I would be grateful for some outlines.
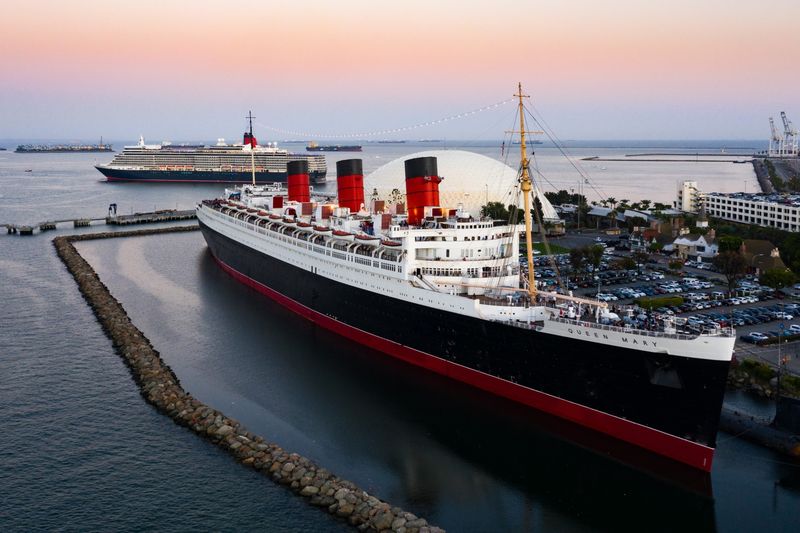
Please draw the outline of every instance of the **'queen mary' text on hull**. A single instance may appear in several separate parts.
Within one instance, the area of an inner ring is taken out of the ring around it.
[[[229,274],[315,323],[397,358],[560,417],[703,470],[710,471],[725,383],[735,338],[729,329],[695,335],[683,334],[667,321],[659,331],[617,327],[608,323],[614,316],[599,302],[524,289],[517,254],[522,226],[474,218],[462,209],[439,206],[439,174],[435,157],[406,160],[406,206],[391,213],[365,209],[361,160],[340,161],[337,165],[339,202],[313,202],[308,195],[306,162],[291,163],[289,188],[246,186],[227,191],[223,198],[205,201],[197,207],[198,220],[213,257]]]

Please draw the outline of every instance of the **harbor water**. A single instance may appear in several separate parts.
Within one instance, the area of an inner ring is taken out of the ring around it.
[[[76,243],[77,247],[191,393],[284,448],[306,456],[378,496],[451,531],[594,531],[599,530],[796,531],[800,529],[800,464],[721,432],[712,476],[688,480],[622,463],[592,445],[592,436],[457,383],[389,359],[318,328],[229,278],[214,263],[199,232]],[[3,531],[64,530],[199,530],[336,531],[347,527],[244,466],[148,406],[52,248],[53,235],[100,230],[91,228],[65,228],[29,237],[0,235],[0,411],[0,527]],[[95,157],[78,154],[13,154],[0,152],[0,223],[32,224],[46,220],[105,215],[109,203],[117,203],[120,213],[172,208],[189,209],[199,200],[219,195],[219,185],[106,184],[91,166]],[[653,177],[641,197],[670,203],[678,179],[696,179],[703,190],[739,190],[756,185],[751,166],[726,163],[582,163],[594,180],[610,197],[640,199],[626,185],[642,174]],[[362,154],[327,154],[330,169],[336,159],[363,157],[366,173],[398,156],[432,147],[431,145],[366,145]],[[553,149],[537,148],[543,175],[566,182],[567,169],[558,167]],[[635,146],[574,148],[580,157],[600,155],[610,158],[641,150]],[[468,146],[471,150],[500,158],[498,145]]]

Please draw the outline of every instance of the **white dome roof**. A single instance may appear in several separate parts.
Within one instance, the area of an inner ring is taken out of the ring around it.
[[[405,195],[405,170],[404,161],[420,157],[437,157],[438,173],[443,179],[439,185],[440,201],[443,207],[455,208],[459,203],[463,204],[465,209],[474,215],[478,215],[482,206],[489,201],[502,202],[505,206],[516,203],[522,205],[522,198],[516,191],[517,171],[502,162],[480,154],[458,150],[432,150],[407,155],[394,160],[382,166],[364,178],[366,195],[368,199],[375,189],[381,199],[387,200],[393,189],[397,189]],[[551,203],[537,190],[537,194],[543,207],[543,217],[548,220],[555,220],[559,218]]]

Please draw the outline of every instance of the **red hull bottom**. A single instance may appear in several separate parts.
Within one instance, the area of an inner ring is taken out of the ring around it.
[[[507,381],[496,377],[437,357],[394,342],[338,321],[306,306],[237,271],[219,259],[213,257],[223,270],[239,281],[274,300],[290,310],[331,331],[396,358],[427,369],[486,391],[602,433],[703,471],[711,472],[714,449],[658,430]]]

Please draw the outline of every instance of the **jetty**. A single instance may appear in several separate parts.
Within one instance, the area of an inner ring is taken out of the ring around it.
[[[54,230],[61,226],[70,226],[77,228],[98,225],[117,225],[121,226],[137,224],[158,223],[196,219],[195,210],[184,210],[168,209],[150,212],[136,213],[125,215],[115,213],[105,217],[83,217],[46,221],[31,225],[5,224],[0,224],[6,228],[7,234],[32,235],[37,231],[42,232]]]
[[[285,450],[246,429],[240,422],[201,402],[183,389],[178,378],[144,334],[134,325],[119,301],[114,298],[96,273],[72,243],[76,241],[194,231],[200,229],[196,225],[118,232],[89,233],[57,237],[53,241],[57,254],[73,277],[81,293],[112,343],[116,352],[128,367],[145,401],[178,424],[213,443],[240,463],[284,486],[312,505],[320,508],[361,531],[404,531],[408,533],[442,533],[442,529],[431,525],[424,519],[379,499],[350,482],[337,476],[305,457]]]

